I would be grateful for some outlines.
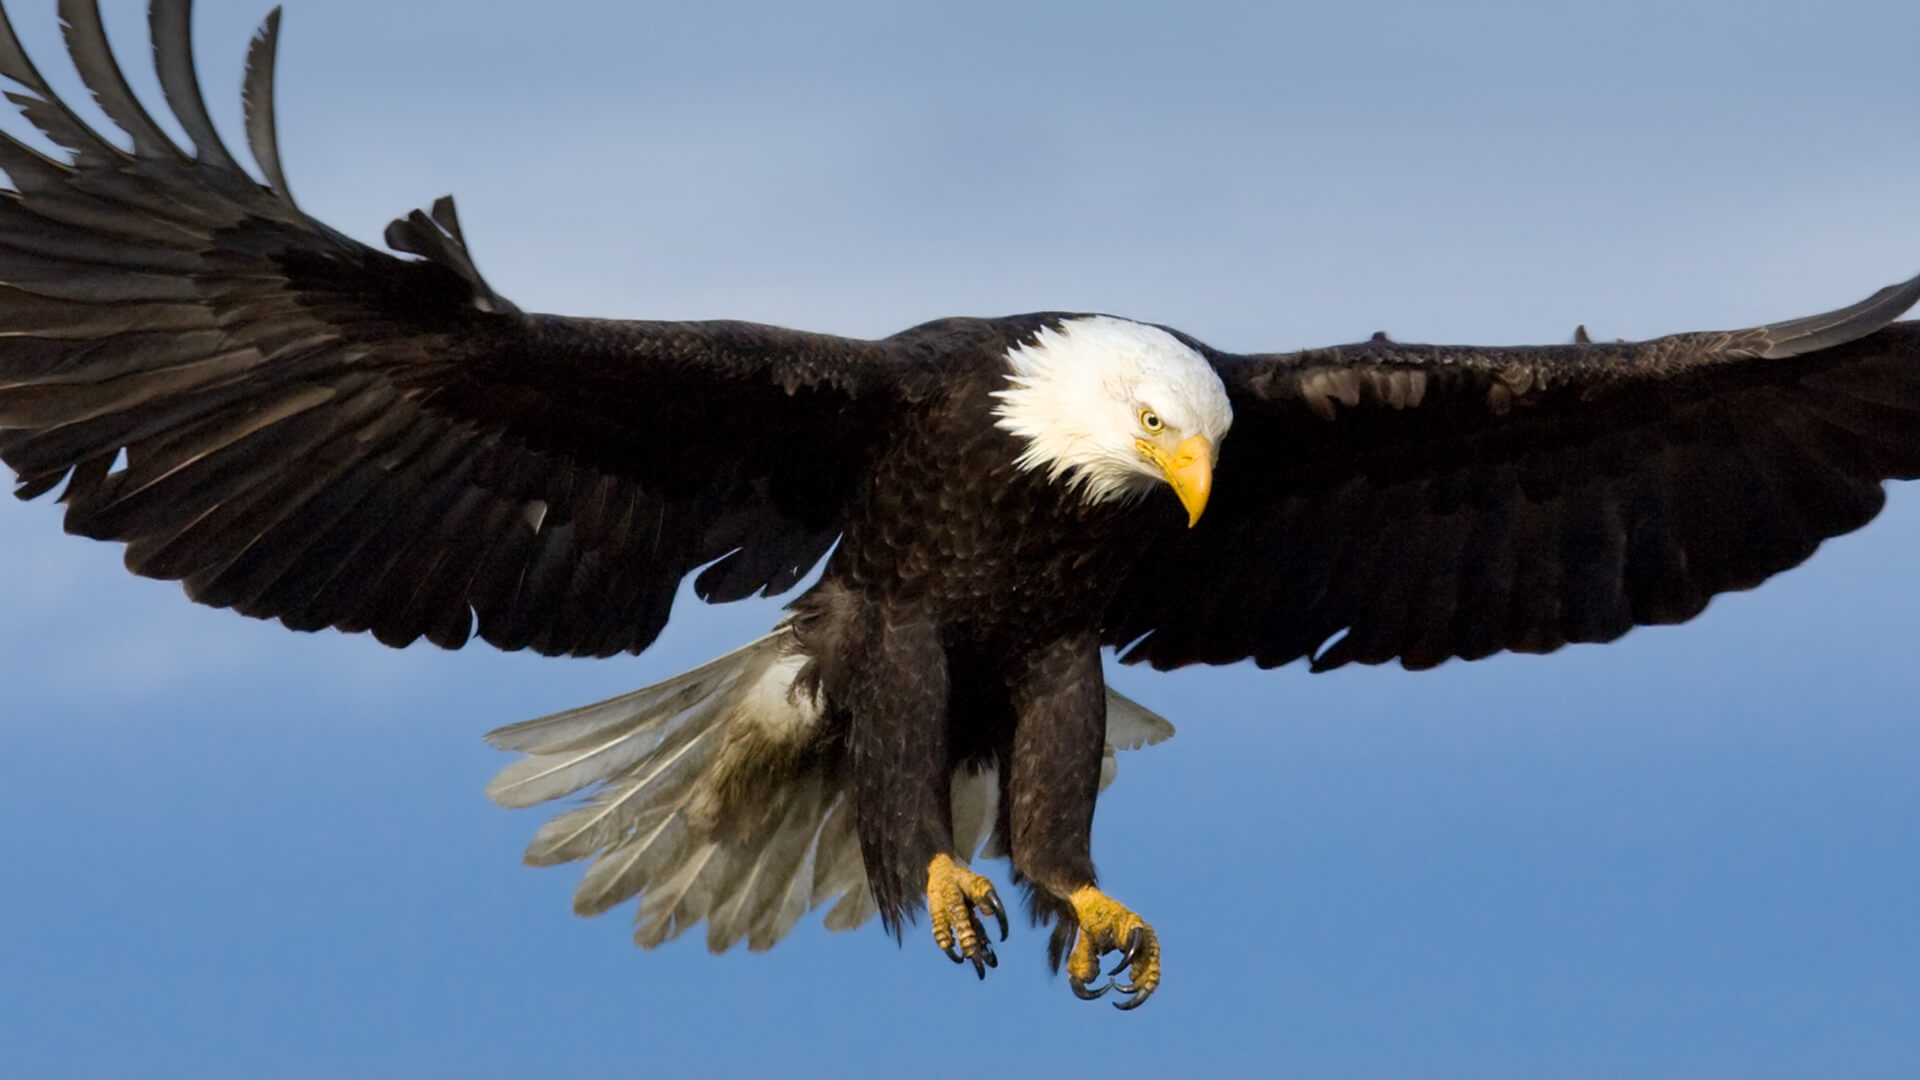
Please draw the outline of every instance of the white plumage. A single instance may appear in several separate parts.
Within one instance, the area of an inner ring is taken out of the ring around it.
[[[1232,410],[1222,381],[1207,360],[1164,329],[1110,316],[1090,316],[1064,321],[1058,330],[1044,329],[1031,344],[1009,351],[1009,388],[996,392],[996,426],[1027,441],[1017,465],[1024,470],[1044,469],[1051,481],[1063,481],[1093,503],[1141,495],[1167,480],[1163,470],[1137,451],[1138,439],[1158,433],[1140,428],[1142,412],[1153,412],[1176,442],[1186,436],[1203,436],[1217,447],[1232,425]]]
[[[710,950],[723,951],[745,940],[754,951],[770,948],[809,911],[830,904],[824,924],[834,931],[860,926],[875,914],[859,850],[849,793],[805,750],[821,719],[818,703],[792,689],[802,661],[785,624],[766,637],[667,681],[604,702],[499,729],[486,736],[495,747],[526,754],[496,775],[486,793],[503,806],[522,808],[592,789],[584,802],[549,821],[533,838],[524,857],[533,866],[592,859],[575,892],[575,911],[595,915],[638,895],[634,940],[651,949],[705,920]],[[963,857],[1004,855],[995,827],[999,779],[993,770],[973,774],[963,767],[954,777],[952,800],[956,848]],[[1109,690],[1107,747],[1101,789],[1113,779],[1115,751],[1161,742],[1174,732],[1165,719]]]

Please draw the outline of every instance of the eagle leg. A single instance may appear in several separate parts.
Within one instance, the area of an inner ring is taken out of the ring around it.
[[[1068,898],[1077,922],[1074,943],[1067,960],[1067,973],[1075,995],[1091,1001],[1116,988],[1128,998],[1114,1004],[1123,1011],[1139,1007],[1155,992],[1161,980],[1160,947],[1156,932],[1144,919],[1090,885],[1074,891]],[[1121,983],[1110,977],[1107,985],[1095,991],[1089,988],[1101,975],[1100,957],[1113,951],[1123,954],[1109,976],[1116,976],[1127,970],[1129,982]]]
[[[1129,997],[1115,1004],[1126,1011],[1140,1006],[1157,988],[1161,978],[1159,941],[1150,924],[1097,889],[1090,849],[1092,820],[1106,745],[1107,703],[1098,638],[1089,635],[1066,637],[1034,652],[1024,672],[1011,683],[1016,726],[1007,793],[1011,857],[1017,877],[1033,883],[1035,919],[1055,922],[1047,956],[1056,971],[1065,959],[1071,988],[1083,1000],[1097,999],[1116,987]],[[1130,970],[1129,983],[1095,986],[1102,975],[1100,958],[1111,951],[1124,954],[1120,970]]]
[[[927,903],[935,941],[955,964],[971,961],[978,977],[984,980],[987,968],[997,967],[997,958],[990,944],[980,915],[991,914],[997,921],[1000,940],[1004,942],[1009,934],[1008,915],[990,879],[967,870],[947,854],[938,854],[929,862],[927,880]]]

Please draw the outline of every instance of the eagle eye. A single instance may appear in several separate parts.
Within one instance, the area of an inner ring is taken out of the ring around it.
[[[1157,434],[1164,430],[1165,424],[1155,411],[1149,409],[1142,409],[1139,418],[1141,427],[1150,434]]]

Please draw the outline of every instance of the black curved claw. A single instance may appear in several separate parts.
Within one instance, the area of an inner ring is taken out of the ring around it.
[[[1123,953],[1119,961],[1108,974],[1115,977],[1133,965],[1146,943],[1146,934],[1143,928],[1136,927],[1128,937]],[[1122,991],[1132,993],[1131,988],[1121,987]]]
[[[996,891],[988,891],[985,902],[989,911],[997,920],[999,932],[999,940],[1004,943],[1009,937],[1009,919],[1005,908]]]
[[[943,951],[951,961],[957,965],[965,962],[966,958],[954,945],[949,944],[941,946]]]
[[[977,977],[980,981],[985,979],[987,966],[978,954],[969,958],[975,968]]]
[[[1120,1011],[1130,1011],[1145,1003],[1151,995],[1151,990],[1142,992],[1134,992],[1126,1001],[1117,1001],[1112,1004]],[[1123,992],[1130,992],[1131,988],[1123,988]]]
[[[1111,980],[1104,986],[1096,991],[1088,989],[1088,985],[1077,978],[1069,976],[1070,987],[1075,996],[1083,1000],[1089,1001],[1096,1000],[1104,996],[1114,985]]]
[[[988,968],[997,968],[998,963],[997,956],[991,947],[987,944],[983,940],[980,947],[980,955]]]

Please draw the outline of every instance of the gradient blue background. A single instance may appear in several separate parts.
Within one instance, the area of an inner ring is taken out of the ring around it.
[[[651,683],[760,632],[774,606],[687,607],[646,657],[598,663],[381,648],[365,638],[302,635],[186,604],[175,586],[131,579],[114,549],[62,537],[52,505],[0,507],[0,1075],[208,1076],[1143,1075],[1181,1066],[1243,1075],[1913,1075],[1920,1072],[1920,492],[1897,489],[1884,517],[1757,592],[1720,598],[1700,620],[1599,647],[1406,672],[1116,671],[1115,682],[1181,725],[1172,743],[1127,757],[1100,813],[1095,852],[1111,889],[1156,922],[1166,944],[1166,987],[1138,1014],[1079,1004],[1043,970],[1041,935],[1020,929],[986,986],[950,966],[917,932],[902,951],[876,928],[830,936],[810,921],[772,954],[707,956],[696,937],[648,955],[630,947],[623,914],[582,922],[567,911],[575,871],[522,869],[517,854],[543,814],[494,809],[479,789],[505,759],[479,742],[484,729]],[[1509,343],[1742,325],[1834,307],[1920,269],[1920,9],[1907,0],[1789,3],[929,4],[290,0],[281,71],[283,138],[294,189],[311,213],[368,240],[394,215],[455,190],[483,269],[524,307],[584,314],[744,318],[871,336],[941,315],[1094,308],[1172,324],[1222,347],[1283,349],[1366,337]],[[236,133],[239,57],[263,2],[202,0],[198,39],[215,114]],[[61,87],[50,0],[12,0],[19,29]],[[143,60],[138,3],[107,4],[123,56]]]

